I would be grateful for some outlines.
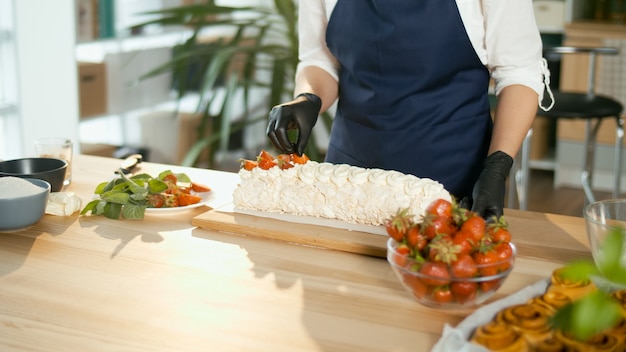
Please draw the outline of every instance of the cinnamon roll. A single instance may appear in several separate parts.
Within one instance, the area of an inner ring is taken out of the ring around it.
[[[548,288],[547,292],[560,292],[569,296],[572,301],[576,301],[592,291],[597,289],[594,283],[590,279],[578,280],[573,280],[562,275],[564,268],[561,268],[554,270],[551,276],[551,284]]]
[[[583,351],[596,351],[600,352],[607,351],[614,351],[621,347],[624,343],[617,337],[606,332],[599,333],[593,336],[586,341],[582,341],[578,340],[569,334],[557,329],[554,333],[554,338],[569,346],[573,346]]]
[[[572,303],[572,299],[566,294],[562,292],[556,291],[550,291],[540,295],[532,298],[527,302],[530,304],[537,304],[546,308],[553,314],[558,310],[568,304]]]
[[[493,321],[478,327],[475,331],[471,339],[471,342],[485,347],[492,351],[505,352],[516,352],[529,351],[529,347],[527,342],[521,334],[511,326],[506,324],[494,321]]]
[[[617,301],[617,303],[621,305],[623,315],[626,319],[626,290],[620,290],[612,292],[610,296]]]
[[[569,345],[564,342],[553,337],[544,340],[537,343],[534,347],[534,352],[583,352],[578,345]]]
[[[551,336],[552,332],[550,322],[551,312],[546,308],[537,304],[518,304],[506,308],[497,313],[495,319],[497,322],[510,325],[524,336],[532,346],[541,341],[546,339]]]

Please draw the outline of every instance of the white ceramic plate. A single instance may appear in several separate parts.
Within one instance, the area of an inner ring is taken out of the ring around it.
[[[191,209],[197,208],[205,205],[215,198],[214,190],[208,192],[204,192],[200,193],[192,192],[192,194],[200,196],[203,199],[198,203],[186,206],[179,207],[165,208],[148,208],[144,211],[146,215],[169,215],[176,214],[187,211]]]

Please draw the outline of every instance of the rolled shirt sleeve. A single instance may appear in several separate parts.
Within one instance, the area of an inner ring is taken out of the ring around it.
[[[534,90],[541,98],[544,92],[545,80],[550,78],[542,52],[542,43],[539,31],[535,21],[534,12],[531,0],[483,0],[482,2],[474,0],[457,0],[458,7],[469,37],[476,52],[481,60],[488,68],[495,83],[494,89],[497,96],[504,87],[517,84],[526,86]]]
[[[299,38],[299,63],[297,68],[296,75],[305,67],[310,66],[316,66],[326,71],[336,80],[338,80],[339,64],[335,58],[330,52],[326,44],[326,30],[328,22],[336,1],[312,0],[299,1],[299,20],[298,24]]]

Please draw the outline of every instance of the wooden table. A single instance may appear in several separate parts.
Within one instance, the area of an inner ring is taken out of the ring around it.
[[[378,351],[427,351],[439,338],[444,324],[456,325],[471,311],[442,311],[424,307],[412,300],[402,288],[384,259],[196,228],[191,225],[191,219],[211,209],[205,206],[174,215],[162,216],[148,215],[143,221],[113,220],[98,216],[46,216],[38,224],[22,232],[0,234],[0,351]],[[515,269],[494,299],[500,298],[548,276],[552,270],[574,259],[589,258],[583,219],[563,216],[508,210],[504,211],[518,247],[518,257]],[[73,183],[64,190],[74,192],[86,202],[90,200],[96,185],[111,178],[120,160],[78,155],[74,162]],[[145,163],[140,170],[152,174],[168,169],[186,172],[195,180],[212,186],[216,194],[213,207],[230,202],[230,194],[238,179],[236,174]]]

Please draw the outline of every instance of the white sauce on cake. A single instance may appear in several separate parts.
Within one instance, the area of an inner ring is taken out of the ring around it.
[[[405,174],[395,171],[362,168],[343,164],[339,165],[309,161],[303,165],[297,164],[292,168],[282,170],[277,166],[264,170],[258,167],[249,171],[242,168],[239,172],[240,182],[233,194],[235,209],[262,211],[335,219],[358,224],[381,225],[401,208],[409,208],[409,213],[414,215],[418,221],[428,205],[438,198],[451,200],[451,195],[444,189],[443,185],[433,180]]]

